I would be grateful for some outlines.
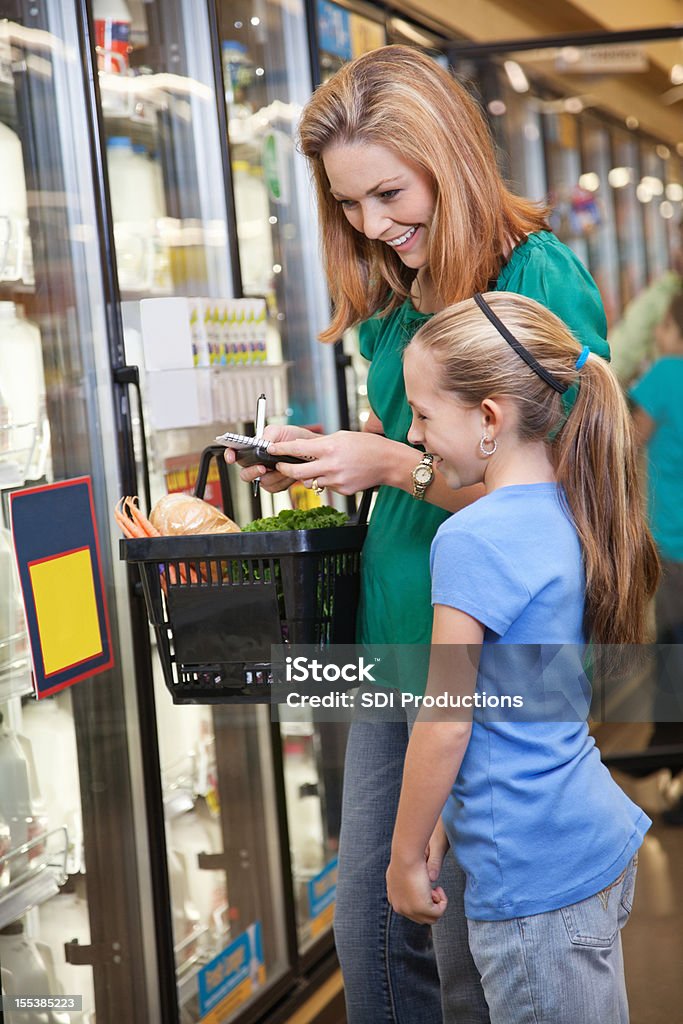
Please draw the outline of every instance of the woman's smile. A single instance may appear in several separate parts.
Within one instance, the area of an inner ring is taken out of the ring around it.
[[[352,227],[370,239],[383,243],[395,251],[407,266],[417,270],[428,265],[429,231],[435,203],[433,186],[429,175],[418,165],[403,159],[390,148],[369,143],[341,143],[329,147],[322,154],[332,196],[338,201]]]

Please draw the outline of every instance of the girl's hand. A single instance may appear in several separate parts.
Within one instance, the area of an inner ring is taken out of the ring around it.
[[[450,842],[448,837],[441,816],[434,829],[425,853],[429,878],[432,883],[436,882],[440,875],[445,855],[450,846]]]
[[[291,485],[292,480],[275,470],[269,470],[264,466],[255,465],[240,470],[240,476],[243,481],[250,482],[259,477],[261,487],[272,493],[285,490]],[[293,425],[285,425],[281,426],[271,425],[264,428],[263,437],[267,440],[288,442],[302,438],[308,439],[321,436],[307,429]],[[224,455],[226,463],[231,464],[236,463],[236,451],[227,447]]]
[[[405,863],[399,862],[393,856],[386,874],[387,896],[394,911],[420,924],[433,924],[443,916],[448,902],[445,892],[441,887],[432,888],[428,872],[426,859]]]
[[[332,434],[272,445],[268,450],[275,455],[293,455],[311,460],[308,465],[280,463],[280,472],[290,480],[302,480],[309,487],[315,479],[320,487],[329,488],[341,494],[350,495],[382,484],[387,466],[391,463],[393,449],[400,453],[404,452],[406,446],[371,432],[339,431]]]

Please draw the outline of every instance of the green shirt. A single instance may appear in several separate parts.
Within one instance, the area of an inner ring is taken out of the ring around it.
[[[430,546],[437,529],[450,513],[434,505],[416,499],[402,490],[383,485],[379,490],[364,547],[358,627],[358,642],[376,644],[428,644],[431,638],[432,618],[429,563]],[[534,233],[514,249],[492,289],[522,294],[541,302],[567,323],[582,344],[587,344],[593,351],[609,359],[609,348],[605,340],[607,325],[601,299],[595,283],[573,252],[550,232]],[[368,377],[368,396],[372,409],[381,421],[386,437],[406,443],[412,416],[405,395],[401,353],[412,336],[430,315],[417,312],[408,299],[402,306],[384,318],[375,316],[360,326],[360,347],[362,355],[371,362]],[[397,685],[397,679],[383,678],[384,685]],[[418,693],[423,685],[416,680]],[[404,689],[413,688],[401,682]]]

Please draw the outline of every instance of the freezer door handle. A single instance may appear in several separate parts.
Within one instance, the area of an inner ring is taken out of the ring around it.
[[[151,511],[151,496],[149,470],[149,462],[147,448],[142,393],[141,393],[139,368],[134,365],[124,365],[113,368],[112,375],[115,383],[126,390],[132,387],[136,391],[140,429],[141,456],[143,476],[143,484],[146,502],[146,515]]]
[[[65,959],[68,964],[79,966],[99,966],[111,964],[121,964],[123,960],[120,943],[116,942],[108,943],[96,943],[84,945],[76,939],[64,944]]]
[[[228,857],[225,851],[217,853],[210,853],[202,852],[197,855],[197,865],[202,870],[226,870],[229,868]]]

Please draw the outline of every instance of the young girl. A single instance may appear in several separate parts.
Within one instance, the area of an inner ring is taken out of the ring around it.
[[[487,293],[443,310],[416,334],[405,352],[404,375],[413,418],[409,438],[434,455],[452,488],[483,482],[486,495],[442,524],[432,545],[433,645],[449,645],[447,659],[433,652],[427,693],[434,695],[449,687],[453,672],[460,694],[495,676],[491,661],[507,652],[497,644],[536,645],[634,644],[644,640],[644,613],[658,576],[657,555],[642,515],[628,411],[618,385],[607,365],[579,344],[561,321],[533,300],[505,293]],[[465,904],[471,952],[480,973],[492,1024],[627,1024],[628,1017],[619,931],[631,911],[637,852],[650,821],[610,779],[584,721],[518,721],[475,713],[473,722],[455,721],[452,712],[416,724],[410,739],[387,879],[388,896],[395,911],[421,923],[439,919],[448,901],[442,889],[432,887],[425,851],[443,808],[443,824],[466,877]],[[468,669],[463,644],[480,650],[479,669]],[[523,692],[528,679],[505,679],[507,693]],[[566,680],[566,696],[581,698],[581,681]],[[571,389],[576,397],[567,416],[561,402]]]
[[[277,473],[258,467],[241,471],[245,481],[261,475],[265,490],[282,490],[295,479],[344,494],[379,487],[363,553],[358,639],[367,644],[429,644],[431,629],[429,550],[436,530],[448,516],[481,494],[481,487],[453,491],[430,457],[407,443],[410,414],[404,391],[401,352],[412,336],[436,311],[488,287],[529,295],[555,311],[590,349],[607,357],[606,323],[597,287],[574,254],[548,230],[544,208],[512,193],[501,178],[486,123],[476,103],[452,76],[427,55],[405,46],[386,46],[365,54],[342,68],[313,95],[303,112],[299,128],[301,147],[312,172],[320,221],[322,253],[335,312],[321,339],[334,342],[349,327],[359,324],[361,353],[370,361],[367,390],[372,412],[364,431],[341,431],[322,438],[296,426],[266,428],[275,453],[300,455],[313,460],[305,466],[281,464]],[[348,1024],[466,1024],[488,1024],[488,1011],[469,950],[462,901],[464,878],[450,854],[442,863],[435,842],[433,854],[450,907],[433,932],[393,913],[386,900],[385,879],[411,721],[381,722],[361,711],[351,727],[346,755],[334,937],[344,977]],[[388,674],[382,684],[394,688],[400,682]]]

